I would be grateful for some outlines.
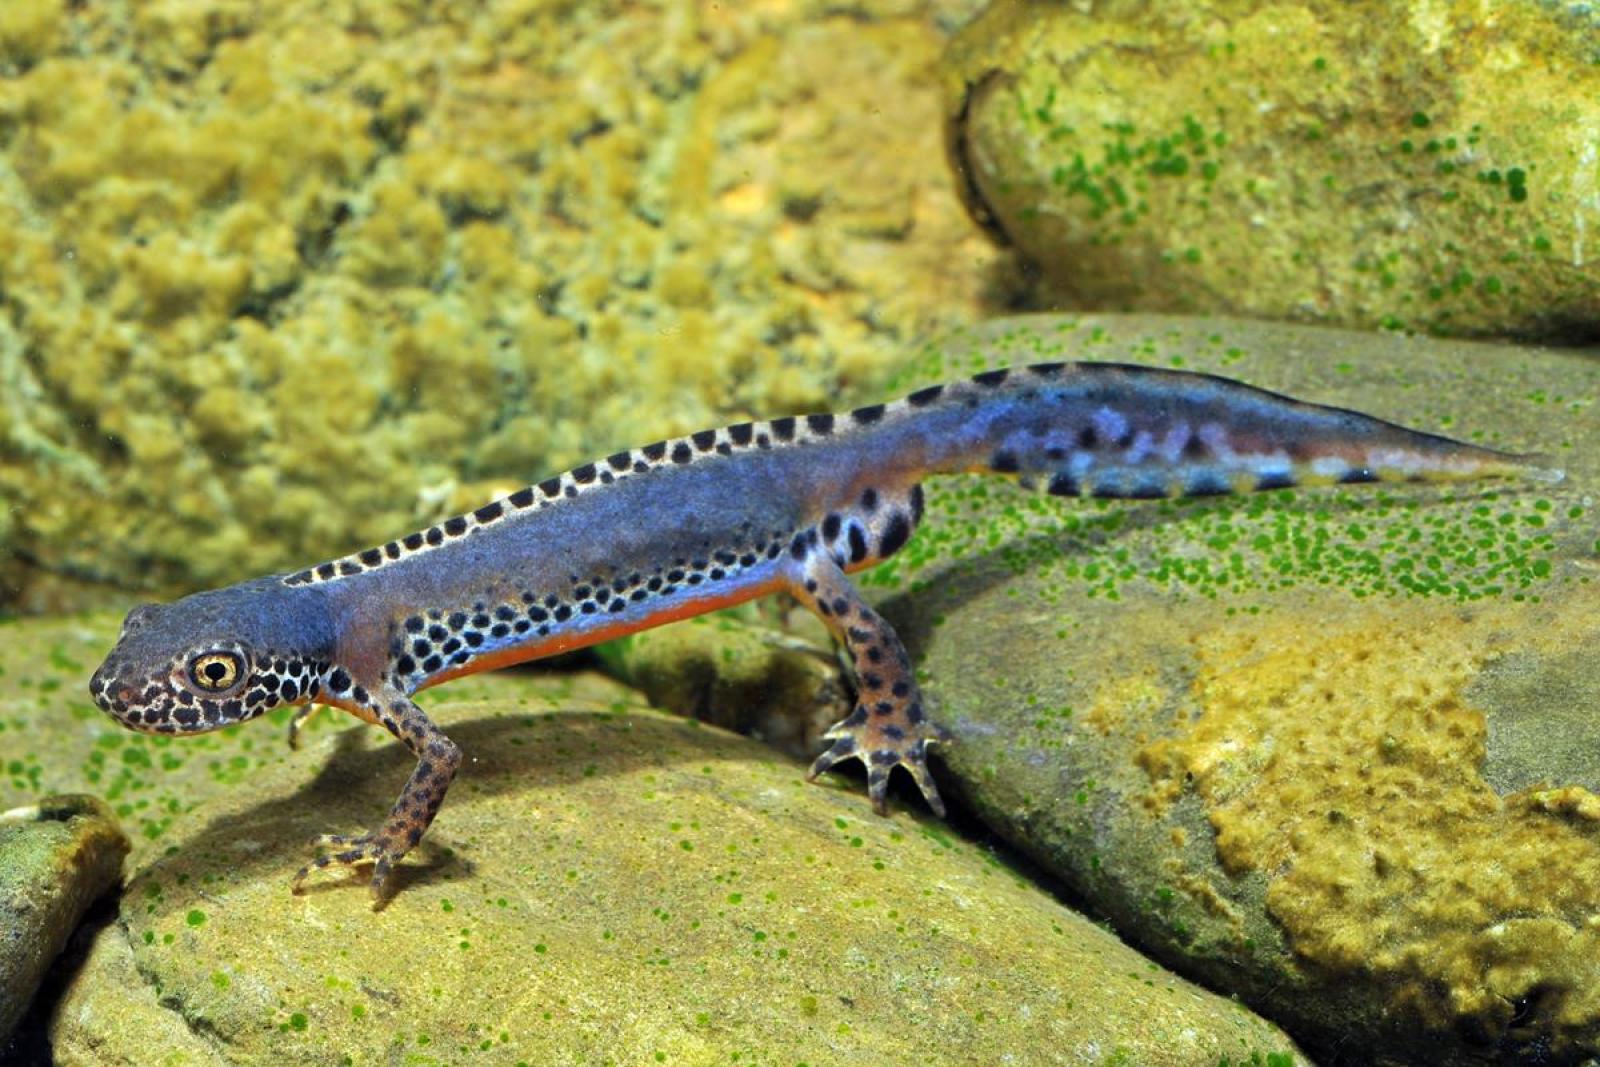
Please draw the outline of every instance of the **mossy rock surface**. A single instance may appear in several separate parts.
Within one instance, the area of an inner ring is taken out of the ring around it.
[[[47,796],[39,802],[0,812],[0,1060],[7,1056],[7,1038],[27,1007],[47,969],[92,904],[120,882],[123,860],[129,849],[128,840],[105,805],[89,795]]]
[[[468,756],[434,829],[396,873],[397,896],[374,912],[364,884],[329,876],[295,897],[288,883],[316,832],[359,830],[382,816],[411,763],[386,735],[327,712],[313,720],[304,752],[286,750],[280,714],[263,724],[178,740],[130,735],[89,707],[80,692],[86,664],[115,636],[115,619],[7,624],[0,632],[0,741],[18,753],[18,770],[0,785],[0,804],[72,781],[104,791],[136,834],[119,919],[103,930],[52,1016],[53,1052],[61,1064],[404,1062],[778,1064],[1029,1061],[1193,1065],[1306,1062],[1282,1033],[1255,1015],[1154,965],[943,824],[906,812],[879,818],[856,787],[804,784],[801,766],[737,736],[648,710],[625,689],[597,677],[505,673],[462,680],[432,694],[429,708]]]
[[[1238,314],[1348,326],[1399,326],[1438,334],[1591,338],[1600,335],[1600,281],[1592,267],[1600,224],[1595,145],[1600,123],[1600,24],[1591,5],[1491,0],[1254,2],[1250,0],[1123,0],[1085,5],[1027,1],[994,5],[958,36],[944,62],[949,140],[973,212],[1049,276],[1043,299],[1056,308]]]
[[[1234,992],[1334,1061],[1431,1063],[1575,1063],[1600,1053],[1600,944],[1592,917],[1600,904],[1600,537],[1596,508],[1600,363],[1590,354],[1211,319],[1037,316],[997,322],[930,348],[905,387],[993,366],[1057,359],[1109,359],[1224,373],[1258,385],[1511,450],[1542,450],[1567,471],[1566,481],[1328,487],[1182,502],[1062,501],[977,475],[929,482],[927,519],[900,556],[862,577],[870,588],[896,591],[882,606],[910,647],[934,715],[957,736],[939,752],[948,785],[988,823],[1069,883],[1128,939],[1214,988]]]
[[[742,419],[830,406],[840,395],[873,393],[899,349],[927,329],[978,318],[997,254],[962,210],[941,154],[936,56],[974,0],[717,5],[507,2],[461,6],[110,0],[104,3],[0,3],[0,499],[0,607],[48,613],[107,601],[106,587],[173,593],[294,569],[389,539],[620,447]]]

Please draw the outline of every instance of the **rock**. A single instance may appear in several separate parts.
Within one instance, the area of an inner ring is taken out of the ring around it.
[[[88,795],[51,796],[38,803],[0,813],[0,1050],[30,1001],[48,967],[64,946],[89,906],[120,881],[123,858],[129,850],[128,841],[104,803]]]
[[[364,828],[383,814],[410,765],[387,736],[332,714],[314,718],[304,752],[283,746],[282,720],[183,739],[128,735],[98,713],[80,716],[81,661],[113,638],[116,621],[105,619],[6,624],[0,650],[0,742],[18,752],[19,770],[0,782],[0,801],[41,786],[92,777],[139,829],[118,921],[105,928],[52,1014],[53,1053],[61,1064],[147,1064],[157,1048],[172,1062],[322,1063],[333,1048],[357,1061],[397,1058],[460,1060],[484,1052],[497,1062],[834,1062],[1116,1062],[1167,1065],[1305,1062],[1283,1034],[1243,1008],[1163,971],[943,824],[905,812],[880,819],[857,787],[806,785],[801,767],[744,738],[644,709],[625,689],[596,677],[504,673],[464,679],[431,694],[427,704],[469,760],[431,833],[397,872],[398,895],[374,912],[363,884],[331,876],[295,897],[287,887],[313,833]]]
[[[963,212],[941,157],[936,61],[950,28],[977,0],[870,0],[839,13],[832,4],[615,9],[512,1],[442,20],[402,4],[354,18],[327,6],[198,0],[154,6],[0,4],[0,266],[7,281],[0,330],[0,570],[0,608],[44,612],[104,603],[134,583],[165,594],[289,570],[387,540],[615,449],[742,419],[827,406],[844,390],[871,394],[909,336],[979,317],[995,253]]]
[[[1600,329],[1600,279],[1592,268],[1600,217],[1595,148],[1600,122],[1600,24],[1589,5],[1455,0],[1424,5],[1402,2],[1141,3],[1064,4],[1035,0],[994,5],[958,36],[944,61],[949,141],[973,213],[1049,276],[1044,299],[1056,307],[1221,313],[1465,335],[1529,335],[1591,339]]]
[[[1060,501],[976,475],[929,483],[928,517],[901,555],[863,577],[874,589],[899,591],[882,606],[912,650],[933,713],[957,738],[937,752],[947,790],[1067,884],[1132,942],[1210,987],[1234,993],[1293,1033],[1313,1054],[1365,1063],[1576,1063],[1600,1051],[1600,643],[1596,626],[1600,366],[1589,354],[1210,319],[1039,316],[996,322],[930,349],[902,388],[998,365],[1053,359],[1121,360],[1223,373],[1263,386],[1511,450],[1543,450],[1567,470],[1567,481],[1337,487],[1181,502]]]
[[[683,624],[658,627],[598,647],[598,654],[616,676],[641,690],[652,706],[714,724],[763,741],[792,756],[810,761],[826,746],[821,734],[849,713],[853,704],[850,683],[843,677],[831,638],[818,621],[803,638],[754,620],[761,604],[686,620]],[[815,618],[804,611],[789,613],[788,624],[804,629]]]

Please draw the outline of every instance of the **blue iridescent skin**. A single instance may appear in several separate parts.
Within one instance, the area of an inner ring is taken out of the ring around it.
[[[387,819],[368,834],[319,838],[324,853],[295,876],[297,888],[312,868],[371,864],[373,895],[381,900],[390,870],[428,828],[461,762],[461,752],[411,699],[418,691],[455,677],[557,653],[785,590],[822,617],[852,658],[859,697],[853,712],[824,735],[832,744],[810,767],[813,778],[841,760],[862,759],[873,805],[884,812],[890,771],[905,767],[935,812],[944,810],[926,762],[927,747],[949,737],[928,718],[902,643],[846,577],[899,551],[922,518],[922,480],[939,473],[982,471],[1025,478],[1054,495],[1147,498],[1232,493],[1302,484],[1469,478],[1527,470],[1532,461],[1401,427],[1351,411],[1307,404],[1218,377],[1114,364],[1040,364],[984,374],[853,411],[744,423],[612,454],[406,537],[295,573],[262,578],[130,612],[120,639],[89,684],[96,703],[131,729],[163,733],[199,733],[253,718],[280,705],[331,704],[392,732],[419,761]]]

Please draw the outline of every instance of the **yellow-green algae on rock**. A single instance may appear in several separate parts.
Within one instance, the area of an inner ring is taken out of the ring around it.
[[[92,904],[120,882],[123,861],[130,843],[105,805],[89,795],[48,796],[37,803],[0,811],[0,1060],[7,1056],[7,1038],[29,1003],[47,969]]]
[[[934,59],[971,0],[829,4],[554,3],[520,0],[440,7],[384,2],[243,4],[227,0],[0,4],[0,471],[0,602],[39,609],[92,600],[103,585],[186,590],[304,564],[376,542],[615,448],[740,418],[831,406],[844,394],[875,394],[890,355],[927,328],[976,318],[994,254],[961,210],[941,158]]]
[[[1283,1034],[1248,1011],[1156,967],[942,824],[904,812],[877,817],[858,789],[804,784],[801,767],[750,741],[645,709],[622,687],[588,675],[544,677],[526,673],[474,677],[434,692],[429,708],[466,751],[468,761],[431,833],[397,873],[398,895],[374,912],[363,883],[331,878],[294,897],[287,886],[315,832],[363,828],[384,811],[412,761],[388,736],[331,714],[317,719],[303,752],[285,748],[282,718],[186,739],[137,737],[97,714],[80,716],[80,663],[114,636],[115,619],[6,624],[0,651],[0,744],[18,738],[23,769],[0,784],[0,804],[68,780],[100,788],[138,830],[119,920],[103,930],[52,1016],[52,1050],[61,1064],[408,1062],[770,1064],[997,1062],[1188,1065],[1305,1063]]]
[[[1064,502],[975,476],[929,484],[927,520],[898,557],[863,580],[897,594],[881,605],[912,649],[932,714],[956,735],[938,754],[948,784],[988,823],[1069,883],[1128,938],[1184,971],[1236,993],[1294,1033],[1312,1052],[1382,1063],[1581,1062],[1600,1053],[1600,675],[1600,538],[1594,494],[1600,481],[1600,364],[1586,353],[1439,341],[1230,320],[1131,316],[1037,316],[997,322],[929,347],[906,385],[993,366],[1049,359],[1109,359],[1216,372],[1511,450],[1544,450],[1566,481],[1332,487],[1186,502]]]
[[[956,38],[944,65],[952,153],[975,213],[1049,275],[1044,298],[1055,308],[1218,313],[1456,334],[1593,338],[1600,330],[1600,283],[1593,268],[1600,222],[1595,144],[1600,135],[1600,25],[1592,5],[1516,0],[1306,0],[1116,0],[1086,5],[1023,0],[995,4]]]

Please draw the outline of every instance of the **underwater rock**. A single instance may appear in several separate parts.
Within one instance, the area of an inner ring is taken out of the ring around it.
[[[854,703],[829,633],[808,613],[789,613],[788,625],[813,631],[805,638],[755,622],[750,607],[701,617],[635,634],[598,647],[596,652],[614,675],[640,690],[652,706],[755,737],[796,758],[810,760],[828,746],[821,734],[849,713]]]
[[[861,577],[869,589],[896,591],[880,605],[911,649],[932,713],[956,738],[935,751],[943,788],[1066,883],[1131,942],[1211,988],[1235,994],[1296,1036],[1311,1054],[1364,1063],[1575,1063],[1600,1052],[1600,633],[1595,623],[1600,571],[1596,494],[1600,463],[1600,363],[1581,353],[1214,319],[1149,316],[1032,316],[997,322],[929,348],[901,388],[991,366],[1061,359],[1121,360],[1207,371],[1512,451],[1541,450],[1566,471],[1566,480],[1337,486],[1178,502],[1062,501],[976,475],[928,483],[928,517],[900,555]]]
[[[1591,5],[1470,0],[1440,2],[1152,3],[1137,0],[1081,5],[1036,1],[995,4],[955,39],[944,63],[949,147],[974,215],[1048,275],[1044,299],[1057,307],[1240,314],[1355,326],[1392,326],[1444,334],[1593,338],[1600,334],[1600,276],[1593,270],[1600,213],[1595,144],[1600,133],[1600,24]]]
[[[34,804],[0,813],[0,1053],[7,1036],[22,1016],[47,969],[91,905],[118,882],[129,842],[104,802],[87,795],[49,796]]]
[[[941,158],[936,60],[950,31],[977,0],[756,5],[549,5],[516,0],[439,17],[419,6],[384,4],[359,12],[301,0],[264,5],[198,0],[160,4],[0,4],[0,481],[0,607],[46,613],[107,602],[109,588],[177,592],[295,568],[392,538],[614,449],[720,424],[872,396],[907,338],[979,316],[997,254],[965,214]]]
[[[862,1062],[1078,1062],[1090,1052],[1138,1064],[1305,1063],[1287,1037],[1243,1008],[1161,970],[944,825],[909,813],[877,817],[859,790],[805,784],[802,767],[751,741],[640,707],[611,682],[510,673],[451,685],[428,705],[469,759],[430,835],[396,872],[397,896],[374,912],[363,881],[329,876],[295,897],[287,886],[315,832],[364,827],[384,812],[412,762],[394,742],[367,727],[333,728],[340,716],[320,716],[306,751],[289,756],[278,729],[245,727],[156,747],[170,773],[139,768],[144,787],[128,796],[181,796],[160,833],[138,845],[119,921],[104,930],[52,1016],[53,1051],[62,1064],[144,1063],[155,1046],[181,1061],[321,1063],[332,1048],[357,1060],[489,1056],[497,1062]]]

